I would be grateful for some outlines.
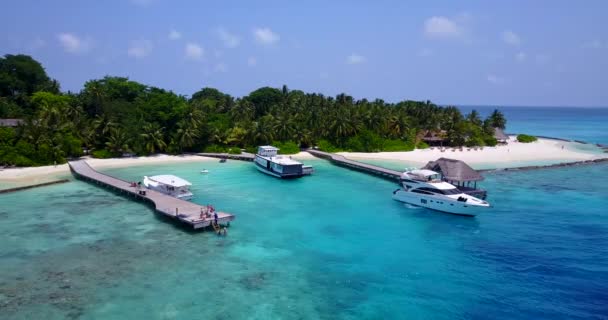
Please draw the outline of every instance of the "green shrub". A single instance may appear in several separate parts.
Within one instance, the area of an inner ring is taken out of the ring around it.
[[[416,146],[417,149],[425,149],[429,148],[429,145],[423,141],[420,141]]]
[[[113,155],[110,151],[103,149],[99,150],[94,150],[91,154],[93,158],[105,159],[114,157],[113,156]]]
[[[326,140],[320,140],[319,142],[318,140],[317,146],[319,150],[332,153],[335,152],[339,152],[340,150],[328,141]]]
[[[283,143],[279,142],[273,142],[274,146],[280,149],[279,154],[289,155],[292,154],[296,154],[300,152],[300,148],[299,147],[295,142],[291,141],[288,141]]]
[[[492,136],[486,136],[484,139],[485,145],[488,146],[492,147],[497,145],[497,143],[498,143],[496,138]]]
[[[256,154],[258,150],[258,148],[254,146],[250,146],[245,148],[245,151],[252,154]]]
[[[520,142],[525,143],[530,143],[538,140],[537,139],[537,138],[533,136],[524,134],[520,134],[517,136],[517,140]]]
[[[210,153],[224,153],[228,151],[226,147],[221,146],[217,145],[210,145],[206,147],[205,148],[203,152]]]
[[[411,151],[415,149],[414,145],[408,141],[406,141],[395,139],[387,139],[389,140],[384,140],[383,145],[382,151],[389,152],[396,152]]]
[[[227,150],[227,152],[230,154],[241,154],[241,149],[237,147],[232,147]]]

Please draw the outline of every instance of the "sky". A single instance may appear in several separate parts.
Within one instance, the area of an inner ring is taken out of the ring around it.
[[[104,1],[74,0],[37,1],[29,0],[4,0],[0,22],[0,54],[28,54],[41,62],[51,77],[59,80],[64,91],[79,92],[86,81],[108,75],[125,77],[148,85],[160,87],[185,95],[190,95],[203,87],[214,87],[233,96],[242,96],[262,86],[280,87],[285,83],[289,88],[332,95],[344,92],[357,98],[380,99],[391,102],[407,99],[432,101],[439,104],[517,106],[608,106],[608,1],[525,1],[390,1],[336,0],[282,1],[108,0]]]

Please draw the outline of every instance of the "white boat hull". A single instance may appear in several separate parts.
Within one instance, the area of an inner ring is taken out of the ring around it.
[[[407,192],[400,188],[393,193],[393,199],[401,202],[434,210],[458,215],[471,216],[475,216],[483,212],[489,208],[489,205],[475,205],[470,203],[454,200],[448,200],[444,197],[438,197],[431,195],[425,195],[417,193]]]
[[[283,178],[279,174],[275,173],[263,168],[256,164],[255,166],[257,170],[266,174],[272,176],[279,178]]]

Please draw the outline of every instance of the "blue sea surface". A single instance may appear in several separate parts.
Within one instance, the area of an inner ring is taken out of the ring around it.
[[[2,319],[425,319],[606,319],[608,314],[608,187],[605,180],[608,164],[519,172],[488,173],[482,187],[488,189],[492,209],[476,218],[464,218],[403,205],[390,199],[396,183],[341,168],[322,160],[313,160],[315,175],[296,180],[280,180],[258,173],[251,163],[229,161],[224,164],[208,162],[142,166],[104,171],[127,180],[168,172],[192,181],[196,201],[238,215],[225,238],[210,232],[194,232],[156,215],[150,207],[81,181],[0,196],[0,310]],[[211,172],[206,175],[198,174],[203,167]]]
[[[507,120],[506,133],[522,133],[577,140],[593,143],[608,144],[608,108],[556,107],[536,107],[466,106],[462,106],[458,108],[464,113],[468,113],[473,109],[477,110],[483,118],[487,117],[494,109],[500,110],[505,116]]]

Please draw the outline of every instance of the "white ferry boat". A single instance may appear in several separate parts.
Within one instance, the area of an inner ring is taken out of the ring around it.
[[[192,199],[193,195],[190,191],[189,188],[192,184],[188,181],[173,175],[158,175],[149,177],[144,175],[143,183],[146,188],[163,193],[176,198],[188,201]]]
[[[313,167],[308,165],[303,165],[302,163],[285,156],[277,155],[278,148],[271,146],[260,146],[254,160],[255,165],[258,170],[269,175],[280,178],[294,178],[301,177],[305,175],[309,175],[313,173]]]
[[[440,174],[435,171],[424,169],[414,170],[404,172],[401,177],[402,188],[398,189],[393,192],[393,199],[402,202],[435,210],[459,215],[474,216],[486,210],[490,207],[490,203],[465,193],[454,185],[439,179]]]

